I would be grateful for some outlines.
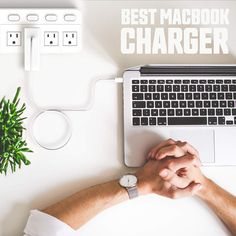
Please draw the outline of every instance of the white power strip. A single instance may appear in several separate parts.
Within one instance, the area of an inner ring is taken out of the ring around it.
[[[45,8],[33,9],[28,8],[26,9],[0,9],[0,53],[24,53],[24,33],[25,28],[38,28],[40,33],[39,34],[40,53],[50,54],[67,53],[76,53],[80,51],[82,47],[82,38],[81,23],[82,19],[80,10],[74,9],[43,9]]]

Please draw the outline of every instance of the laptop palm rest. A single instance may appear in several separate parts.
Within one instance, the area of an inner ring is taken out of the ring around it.
[[[204,130],[192,129],[194,130],[189,129],[187,130],[177,129],[179,130],[174,130],[170,132],[171,136],[174,140],[184,140],[191,144],[193,146],[199,151],[200,157],[202,163],[214,163],[215,161],[215,139],[214,130],[208,129]]]

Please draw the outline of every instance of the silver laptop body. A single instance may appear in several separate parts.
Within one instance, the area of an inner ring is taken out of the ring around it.
[[[199,150],[202,164],[210,166],[221,165],[236,165],[236,116],[235,112],[236,100],[236,66],[232,65],[148,65],[127,69],[123,75],[124,131],[124,162],[129,167],[140,167],[145,163],[145,159],[150,149],[164,140],[171,138],[188,142]],[[177,104],[181,104],[183,107],[171,107]],[[178,91],[179,87],[185,91]],[[202,89],[208,89],[213,91],[206,91]],[[191,105],[190,109],[187,105]],[[178,95],[180,99],[176,98]]]

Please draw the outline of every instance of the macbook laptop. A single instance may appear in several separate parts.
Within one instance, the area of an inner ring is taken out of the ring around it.
[[[149,65],[127,69],[123,75],[124,80],[123,87],[124,119],[124,160],[126,165],[130,167],[141,167],[145,162],[145,158],[152,147],[169,138],[176,140],[186,141],[193,145],[199,152],[201,161],[203,165],[236,165],[236,76],[236,66],[232,65]]]

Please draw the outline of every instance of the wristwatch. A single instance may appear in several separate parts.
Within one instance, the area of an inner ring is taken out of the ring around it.
[[[127,191],[129,196],[129,199],[131,199],[135,198],[139,196],[137,185],[138,180],[136,176],[132,174],[128,174],[123,176],[122,176],[119,181],[120,186],[124,187]]]

